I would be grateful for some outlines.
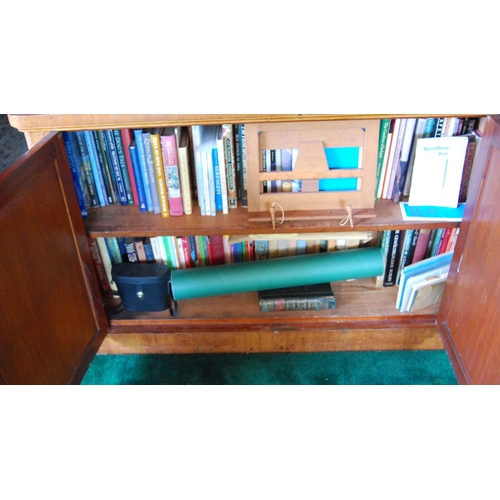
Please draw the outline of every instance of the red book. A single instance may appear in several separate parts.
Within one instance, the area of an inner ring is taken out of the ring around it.
[[[175,216],[183,215],[183,208],[180,181],[176,135],[173,127],[164,128],[161,133],[161,143],[162,147],[165,173],[170,211],[170,215]]]
[[[194,267],[194,263],[192,261],[190,249],[188,239],[187,237],[181,237],[181,241],[182,249],[186,266],[186,268],[190,268]]]
[[[128,129],[121,129],[120,134],[122,139],[125,158],[127,169],[129,174],[131,189],[133,200],[135,205],[139,205],[139,201],[137,191],[130,154],[129,147],[133,139],[133,134],[132,130]]]
[[[218,265],[225,264],[225,259],[224,250],[223,239],[222,235],[213,235],[209,237],[209,247],[210,251],[211,265]]]
[[[89,237],[88,239],[89,243],[91,256],[96,272],[99,283],[102,290],[108,291],[111,289],[109,281],[107,277],[106,273],[97,242],[95,238]]]
[[[411,263],[415,263],[420,261],[424,258],[429,240],[430,234],[430,229],[421,229],[418,236],[417,242],[415,248],[414,255]]]

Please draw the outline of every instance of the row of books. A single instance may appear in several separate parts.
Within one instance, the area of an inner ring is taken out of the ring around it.
[[[459,228],[440,228],[436,229],[392,230],[382,231],[379,235],[379,243],[383,253],[384,259],[384,273],[377,278],[377,285],[387,286],[385,287],[400,285],[401,277],[406,267],[445,253],[453,253],[459,232]]]
[[[285,240],[267,239],[237,238],[227,235],[169,236],[145,237],[105,237],[89,238],[91,253],[103,290],[116,290],[111,278],[111,266],[124,262],[129,263],[164,263],[170,270],[246,262],[330,251],[335,251],[359,247],[371,240],[371,232],[360,234],[345,234],[351,238],[310,239],[306,240],[289,239]]]
[[[423,146],[421,139],[433,139],[436,144],[440,141],[444,143],[450,138],[463,137],[456,142],[465,143],[464,157],[458,160],[456,176],[459,176],[457,190],[460,202],[465,202],[467,194],[468,183],[478,143],[481,137],[481,120],[477,117],[464,118],[454,117],[444,118],[402,118],[381,120],[377,172],[376,199],[391,199],[397,203],[404,198],[410,197],[418,168],[419,146]],[[427,184],[427,199],[430,195],[428,183]],[[442,199],[436,199],[437,204],[442,203]],[[424,159],[420,163],[429,162]],[[423,205],[427,203],[415,203]]]
[[[62,133],[82,216],[87,217],[90,209],[114,204],[138,206],[140,211],[160,214],[164,217],[186,215],[193,213],[193,200],[197,201],[202,215],[215,215],[219,212],[228,213],[228,209],[247,205],[244,177],[246,159],[245,152],[244,125],[227,125],[217,126],[168,127],[143,129],[88,130]]]

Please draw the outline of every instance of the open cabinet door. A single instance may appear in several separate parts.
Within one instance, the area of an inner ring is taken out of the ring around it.
[[[500,119],[490,117],[487,122],[476,160],[470,186],[466,210],[460,232],[450,273],[437,318],[439,330],[460,383],[483,384],[500,384],[500,259],[499,255],[500,233]]]
[[[79,383],[106,333],[107,323],[90,254],[87,238],[75,193],[64,147],[60,134],[50,134],[0,176],[0,384],[46,384]]]

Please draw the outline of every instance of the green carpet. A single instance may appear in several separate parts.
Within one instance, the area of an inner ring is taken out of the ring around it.
[[[83,385],[446,385],[457,384],[449,359],[443,350],[425,351],[340,352],[324,353],[240,354],[142,355],[96,355],[82,382]]]

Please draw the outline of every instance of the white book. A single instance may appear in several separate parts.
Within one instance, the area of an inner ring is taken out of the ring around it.
[[[198,204],[200,208],[201,215],[204,216],[206,215],[205,203],[204,194],[204,188],[202,170],[202,163],[200,145],[201,147],[201,140],[204,126],[192,126],[191,128],[193,148],[195,158],[194,158]]]
[[[223,214],[228,214],[229,205],[228,204],[228,199],[227,176],[225,162],[224,150],[223,137],[223,131],[222,126],[219,126],[217,138],[216,143],[218,158],[218,167],[220,179],[220,183],[222,200],[222,210]]]
[[[469,137],[463,136],[455,137],[423,138],[417,141],[411,188],[408,203],[414,206],[438,206],[456,208],[458,203],[461,181]]]

